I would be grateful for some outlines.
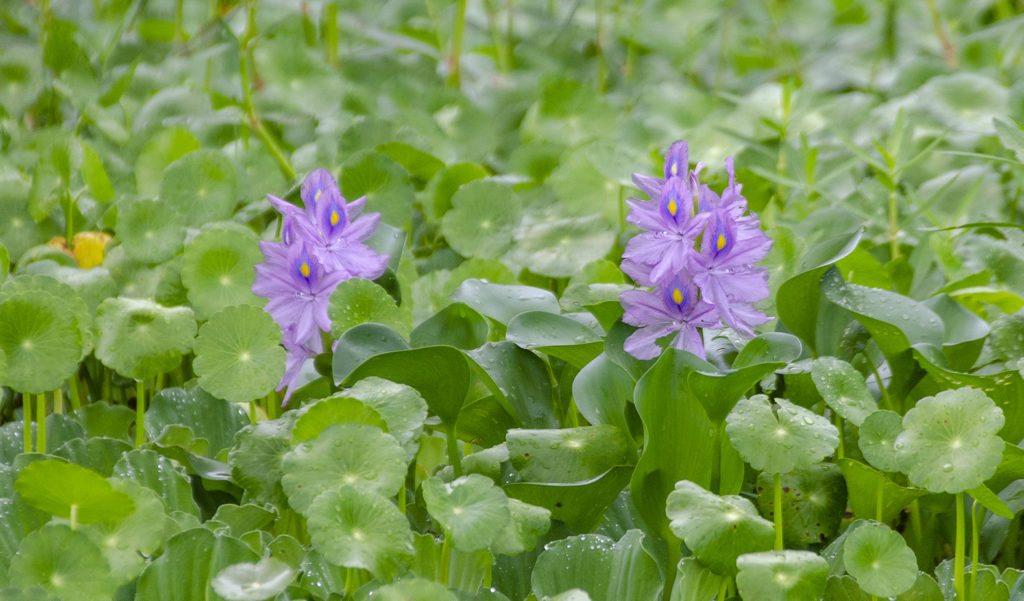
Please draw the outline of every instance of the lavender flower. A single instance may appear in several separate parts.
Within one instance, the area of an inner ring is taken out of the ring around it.
[[[678,333],[670,344],[674,348],[689,351],[702,358],[706,355],[698,327],[718,327],[719,320],[714,306],[699,299],[697,288],[686,283],[681,278],[677,278],[660,292],[635,290],[625,291],[619,297],[625,309],[623,322],[640,328],[624,341],[624,350],[640,359],[652,359],[662,352],[656,341],[677,331]]]
[[[762,233],[757,216],[747,214],[747,201],[742,195],[742,186],[736,182],[732,158],[725,160],[730,182],[720,197],[699,181],[700,163],[690,171],[687,143],[681,141],[673,144],[666,156],[663,179],[634,174],[633,180],[652,200],[628,199],[632,209],[627,221],[645,230],[628,242],[623,256],[622,269],[640,285],[655,288],[650,291],[628,291],[619,296],[626,310],[623,321],[641,328],[627,339],[625,349],[638,358],[647,359],[659,355],[657,339],[679,331],[670,345],[705,356],[699,327],[721,327],[723,322],[742,335],[754,336],[753,327],[770,319],[753,308],[753,303],[768,297],[767,270],[753,265],[766,256],[773,242]]]

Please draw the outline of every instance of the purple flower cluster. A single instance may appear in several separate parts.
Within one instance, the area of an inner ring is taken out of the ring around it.
[[[329,297],[340,282],[352,278],[376,279],[385,272],[389,256],[378,254],[363,243],[374,233],[380,218],[380,213],[370,213],[359,216],[365,204],[365,197],[347,204],[330,172],[320,168],[307,176],[301,187],[301,196],[305,209],[268,194],[269,203],[283,216],[282,242],[260,241],[265,261],[255,266],[256,276],[252,289],[255,294],[269,300],[264,308],[282,328],[284,345],[288,352],[286,372],[277,389],[287,388],[285,402],[289,401],[295,383],[306,360],[323,351],[321,330],[329,332],[331,325],[327,312]]]
[[[720,196],[699,181],[700,163],[690,171],[687,142],[678,140],[670,148],[665,158],[664,179],[634,174],[633,181],[651,200],[628,199],[632,211],[627,220],[645,231],[629,241],[623,254],[622,269],[639,284],[652,290],[628,290],[619,296],[625,310],[623,321],[640,328],[625,340],[624,349],[639,359],[652,359],[661,353],[656,340],[677,332],[670,345],[705,358],[703,340],[697,328],[717,328],[725,324],[743,336],[753,337],[753,327],[770,319],[755,309],[752,304],[768,297],[767,270],[753,265],[766,256],[773,243],[762,231],[757,217],[747,213],[747,202],[736,182],[732,158],[725,160],[730,183]]]

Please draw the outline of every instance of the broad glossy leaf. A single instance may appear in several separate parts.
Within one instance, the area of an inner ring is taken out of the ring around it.
[[[413,552],[412,533],[405,517],[391,501],[370,491],[347,486],[343,486],[326,492],[317,497],[308,510],[308,528],[313,546],[330,562],[343,567],[362,568],[381,578],[394,574],[397,565]]]
[[[588,480],[600,475],[613,467],[632,463],[635,458],[635,448],[625,432],[612,424],[561,429],[523,430],[510,430],[506,436],[507,446],[511,462],[525,482],[556,482],[569,483]]]
[[[197,387],[188,390],[180,388],[164,388],[152,396],[145,425],[148,438],[159,443],[168,427],[183,426],[189,428],[195,436],[209,442],[209,447],[206,453],[211,458],[215,457],[222,449],[230,447],[235,434],[250,421],[240,406],[224,403],[201,388]]]
[[[248,228],[231,222],[206,226],[185,248],[181,270],[181,281],[188,291],[188,298],[199,320],[210,319],[212,315],[231,305],[246,304],[261,306],[265,301],[250,291],[255,277],[254,266],[264,259],[258,247],[258,237]]]
[[[537,350],[566,361],[578,368],[582,368],[602,352],[604,344],[598,333],[577,321],[567,317],[543,311],[529,311],[517,315],[508,322],[507,339],[525,349]]]
[[[898,461],[912,483],[934,492],[957,493],[978,486],[993,475],[1002,458],[1003,444],[997,435],[1004,422],[1003,414],[982,391],[971,388],[961,388],[956,390],[947,390],[921,400],[903,416],[903,430],[894,443]]]
[[[286,353],[281,346],[282,336],[280,328],[270,315],[261,309],[253,306],[241,305],[227,308],[215,314],[200,329],[194,345],[195,358],[193,362],[193,368],[198,376],[200,386],[215,396],[230,402],[245,402],[265,396],[275,388],[284,374]]]
[[[982,350],[983,340],[991,331],[987,322],[969,310],[946,294],[939,294],[921,302],[938,315],[944,324],[944,342],[942,348],[953,369],[962,370],[970,370]]]
[[[435,477],[424,481],[422,487],[423,497],[430,515],[444,530],[458,550],[471,551],[489,547],[511,521],[508,498],[490,479],[476,474],[471,474],[459,478],[448,484]]]
[[[17,491],[30,505],[59,517],[69,517],[73,512],[80,523],[115,522],[134,512],[134,504],[130,496],[114,489],[99,473],[84,467],[57,460],[45,460],[35,462],[21,470],[15,485]]]
[[[132,446],[123,440],[106,437],[95,436],[88,438],[76,438],[68,441],[52,452],[53,455],[67,460],[72,463],[94,470],[104,477],[109,477],[112,473],[113,467],[123,454],[131,450]],[[48,444],[49,442],[49,427],[48,429]]]
[[[817,341],[822,325],[818,323],[821,300],[821,290],[819,282],[830,266],[853,252],[860,240],[862,234],[860,230],[824,240],[808,250],[800,263],[798,274],[785,281],[779,286],[776,297],[776,305],[780,319],[787,329],[799,337],[812,349],[820,350]]]
[[[743,599],[754,599],[768,601],[817,601],[825,591],[829,569],[827,562],[813,552],[785,550],[754,553],[741,556],[736,560],[739,571],[736,578],[737,587]]]
[[[798,359],[802,352],[803,346],[799,339],[792,335],[781,332],[768,332],[759,335],[747,342],[733,361],[732,368],[737,370],[751,365],[780,362],[787,363]]]
[[[713,572],[693,557],[686,557],[679,561],[676,572],[676,576],[671,595],[670,601],[713,601],[720,590],[721,584],[724,577]]]
[[[992,323],[989,341],[997,358],[1004,361],[1010,361],[1024,357],[1024,310],[1010,315],[1002,315]]]
[[[222,535],[217,535],[205,528],[193,528],[180,533],[169,540],[162,554],[148,565],[138,579],[136,598],[158,601],[193,601],[197,599],[208,599],[212,601],[228,601],[213,590],[211,582],[216,575],[229,566],[242,562],[255,562],[259,558],[242,540]]]
[[[344,385],[351,385],[365,378],[374,376],[407,385],[417,390],[426,402],[431,411],[447,423],[454,424],[463,405],[470,383],[470,371],[466,356],[457,348],[446,346],[431,346],[421,348],[388,352],[376,355],[364,362],[345,378]]]
[[[607,424],[616,426],[622,431],[628,434],[630,429],[627,419],[627,407],[632,399],[635,382],[631,376],[603,353],[581,369],[573,381],[572,390],[577,409],[592,424]]]
[[[418,347],[434,345],[448,345],[467,350],[477,348],[486,342],[489,328],[486,319],[473,309],[463,303],[452,303],[417,326],[410,335],[410,341],[413,346]]]
[[[377,284],[365,279],[353,278],[340,283],[331,294],[327,310],[331,323],[332,336],[340,338],[346,331],[355,326],[370,322],[382,324],[391,328],[403,335],[407,335],[410,329],[407,317],[383,288]]]
[[[365,323],[352,327],[339,337],[333,352],[332,367],[333,378],[336,384],[342,382],[361,364],[372,357],[382,353],[408,349],[410,345],[396,332],[388,326],[375,323]]]
[[[601,520],[605,511],[617,498],[629,481],[633,471],[631,467],[620,466],[588,481],[569,483],[541,483],[519,482],[503,485],[509,497],[522,500],[527,503],[547,508],[551,511],[551,518],[562,521],[575,532],[584,532],[592,530]]]
[[[104,300],[97,310],[96,324],[99,334],[94,353],[104,364],[125,377],[140,379],[147,379],[176,368],[180,363],[183,355],[191,350],[196,331],[196,323],[192,310],[186,307],[166,308],[148,300],[117,297]]]
[[[831,357],[822,357],[814,361],[811,374],[818,391],[829,407],[839,415],[859,427],[867,417],[877,410],[877,404],[867,387],[864,377],[850,363]]]
[[[27,535],[20,545],[18,554],[12,559],[10,571],[11,583],[18,586],[38,586],[64,598],[85,601],[107,601],[113,597],[116,586],[99,548],[83,533],[75,531],[63,524],[49,524]]]
[[[666,510],[674,533],[680,538],[699,560],[720,574],[730,575],[736,572],[736,558],[743,554],[771,549],[774,539],[774,528],[772,523],[760,517],[751,502],[739,496],[718,496],[689,481],[677,482],[675,489],[668,497]]]
[[[546,362],[536,354],[508,342],[497,342],[486,344],[467,353],[479,369],[475,371],[493,393],[501,397],[499,401],[522,426],[538,428],[552,428],[559,425],[553,400],[554,391],[550,369]]]
[[[903,593],[913,586],[917,578],[917,561],[913,552],[907,545],[902,536],[884,524],[873,522],[865,525],[850,533],[844,541],[843,561],[847,572],[856,578],[861,587],[869,594],[884,597],[890,597]]]
[[[133,480],[155,491],[161,498],[168,514],[180,511],[198,518],[201,512],[192,495],[191,483],[184,470],[177,467],[169,460],[153,451],[142,449],[135,449],[122,456],[114,467],[113,475],[120,478]]]
[[[885,474],[869,466],[849,458],[843,458],[836,461],[845,478],[850,508],[856,517],[879,519],[887,523],[895,518],[899,512],[914,500],[927,494],[926,490],[913,487],[903,487],[890,480]],[[881,503],[879,514],[879,499]]]
[[[772,473],[786,473],[798,468],[805,468],[820,461],[838,446],[838,431],[828,420],[810,411],[795,405],[784,399],[775,399],[774,407],[765,394],[756,396],[739,401],[726,419],[726,430],[733,445],[755,469]]]
[[[554,295],[548,291],[528,286],[495,284],[482,280],[470,279],[463,282],[451,295],[453,301],[464,303],[478,312],[503,324],[508,324],[516,315],[528,311],[543,311],[556,314],[560,313],[560,308]]]
[[[534,550],[541,536],[550,530],[551,522],[550,517],[552,513],[548,509],[528,504],[517,499],[509,498],[508,507],[511,519],[502,534],[492,542],[491,549],[494,553],[512,555],[526,551]]]
[[[539,599],[547,595],[553,596],[577,588],[586,592],[593,601],[613,601],[621,599],[642,600],[653,600],[662,588],[661,578],[655,560],[643,547],[644,534],[638,530],[631,530],[617,541],[599,534],[587,534],[569,537],[549,544],[537,560],[531,579],[533,592]]]
[[[305,513],[318,495],[341,486],[351,486],[386,497],[393,496],[403,484],[407,469],[405,452],[393,438],[372,426],[350,423],[329,426],[314,439],[299,444],[283,458],[284,475],[281,481],[292,508]]]

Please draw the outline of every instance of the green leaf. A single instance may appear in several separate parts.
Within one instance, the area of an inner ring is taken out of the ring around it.
[[[345,378],[344,383],[350,385],[370,376],[374,376],[410,386],[420,393],[432,412],[439,416],[444,423],[452,424],[456,422],[470,385],[470,372],[466,356],[456,348],[444,346],[432,346],[421,348],[383,353],[368,359]]]
[[[115,490],[124,493],[132,499],[135,510],[125,518],[115,523],[98,523],[86,525],[82,529],[101,550],[117,583],[124,584],[134,580],[146,565],[145,557],[156,555],[172,531],[171,520],[166,516],[163,503],[155,492],[136,482],[111,478],[111,484]]]
[[[686,385],[688,375],[699,360],[694,355],[681,351],[667,349],[658,360],[637,383],[634,394],[635,404],[644,426],[645,445],[631,479],[630,492],[638,511],[650,527],[667,539],[674,537],[665,514],[666,499],[679,480],[688,480],[706,488],[711,486],[714,449],[713,425],[700,402]]]
[[[394,141],[390,141],[378,145],[374,149],[395,161],[403,167],[414,177],[424,182],[428,181],[441,169],[445,166],[444,162],[432,155],[406,143]]]
[[[606,354],[602,353],[582,369],[576,376],[572,384],[572,392],[578,411],[592,424],[606,424],[617,426],[622,432],[631,433],[627,415],[627,408],[632,397],[635,383],[628,373],[610,360]]]
[[[163,173],[168,166],[187,154],[200,148],[200,143],[190,132],[181,128],[168,128],[155,133],[146,143],[135,162],[135,177],[137,190],[140,197],[145,198],[152,198],[157,196],[159,192]]]
[[[428,213],[432,213],[432,218],[439,219],[452,207],[452,198],[459,188],[473,181],[487,177],[489,173],[485,167],[475,163],[464,162],[449,165],[440,169],[431,181],[428,191],[432,193],[432,203],[425,203]]]
[[[536,597],[552,596],[574,589],[580,589],[586,592],[593,601],[613,601],[625,599],[653,599],[662,587],[661,577],[655,560],[643,546],[644,534],[638,530],[630,530],[617,542],[603,535],[587,534],[569,537],[549,544],[537,559],[531,578],[531,590]]]
[[[890,597],[901,594],[913,586],[917,577],[917,561],[913,551],[908,547],[902,536],[884,524],[872,522],[854,530],[844,541],[843,561],[847,572],[855,577],[863,590],[873,596]]]
[[[550,529],[550,510],[509,498],[508,505],[511,520],[502,533],[496,537],[491,546],[492,552],[501,554],[512,555],[533,550],[536,546],[540,537]]]
[[[398,564],[413,552],[412,535],[407,519],[392,502],[373,492],[348,486],[342,486],[317,496],[308,511],[308,528],[313,547],[332,563],[343,567],[366,569],[379,578],[384,578],[395,573]]]
[[[35,394],[57,389],[75,372],[82,357],[83,343],[82,331],[75,315],[60,298],[41,291],[6,292],[13,280],[8,280],[4,293],[0,295],[0,351],[6,356],[7,374],[4,384],[20,392]]]
[[[775,399],[774,407],[766,395],[757,395],[750,398],[740,400],[726,419],[726,430],[733,445],[755,469],[772,473],[787,473],[797,468],[805,468],[818,462],[831,453],[838,445],[838,430],[823,417],[783,399]]]
[[[335,384],[341,383],[359,366],[372,357],[390,351],[407,350],[409,346],[399,333],[387,326],[375,323],[364,323],[351,328],[339,337],[333,353],[332,366],[332,373]],[[392,302],[389,297],[388,303]]]
[[[112,473],[114,466],[121,456],[132,448],[130,444],[123,440],[99,436],[94,436],[89,438],[75,438],[67,441],[51,453],[52,455],[97,472],[104,477],[109,477]],[[48,434],[47,441],[49,446],[50,430],[48,423]],[[132,420],[135,415],[132,411]]]
[[[447,345],[462,349],[476,349],[486,342],[489,329],[485,318],[464,303],[452,303],[417,326],[410,335],[410,341],[413,347],[436,345]]]
[[[843,458],[836,461],[846,481],[849,504],[855,516],[865,518],[871,517],[886,522],[891,521],[912,501],[927,494],[924,489],[900,486],[891,480],[883,473],[869,466],[849,458]],[[877,503],[881,499],[881,506]]]
[[[847,488],[840,470],[832,463],[812,465],[781,476],[784,541],[793,547],[823,542],[834,537],[839,528],[847,502]],[[758,505],[763,515],[772,516],[776,510],[773,492],[773,477],[763,471],[757,478]]]
[[[477,180],[461,186],[452,198],[453,208],[444,215],[441,226],[441,231],[452,248],[464,257],[500,258],[512,244],[513,231],[519,220],[519,207],[513,196],[511,187],[496,181],[486,180]]]
[[[188,291],[188,298],[196,312],[197,319],[206,320],[222,309],[231,305],[246,304],[262,306],[264,300],[252,293],[251,288],[255,277],[254,266],[264,259],[258,245],[258,238],[249,228],[233,223],[224,223],[206,226],[185,248],[181,270],[181,280]]]
[[[378,412],[386,422],[388,432],[401,444],[405,446],[413,444],[419,437],[422,432],[424,423],[427,418],[427,404],[421,395],[412,387],[375,377],[366,377],[342,393],[345,396],[360,400]]]
[[[244,542],[232,537],[217,535],[202,527],[187,530],[176,535],[168,541],[163,553],[146,567],[138,579],[136,598],[157,601],[193,601],[197,599],[220,601],[225,600],[211,588],[211,582],[214,576],[229,566],[242,562],[254,562],[259,558]]]
[[[720,574],[729,575],[736,573],[736,560],[741,554],[770,550],[774,540],[774,528],[772,523],[760,517],[751,502],[739,496],[721,497],[709,492],[693,482],[683,480],[675,484],[675,489],[668,497],[666,510],[674,533],[680,538],[699,560]]]
[[[331,294],[327,310],[331,323],[331,332],[334,337],[339,338],[352,327],[369,322],[379,323],[392,328],[406,337],[409,332],[408,313],[403,312],[383,288],[372,281],[357,278],[353,278],[340,283]]]
[[[603,474],[590,480],[572,483],[543,483],[521,482],[506,484],[504,488],[509,497],[521,500],[532,505],[544,507],[551,511],[551,518],[562,521],[573,531],[582,532],[592,530],[603,518],[603,514],[616,499],[629,482],[633,469],[627,466],[618,466]]]
[[[294,579],[298,571],[285,563],[272,557],[266,557],[255,563],[249,562],[236,563],[219,571],[211,582],[213,589],[220,595],[229,601],[263,601],[274,597],[283,592]]]
[[[439,583],[429,580],[414,577],[401,580],[397,582],[382,586],[373,593],[374,597],[382,601],[457,601],[455,594]]]
[[[859,427],[867,417],[878,409],[874,399],[867,387],[864,377],[850,363],[831,357],[822,357],[814,361],[811,374],[818,391],[829,407],[839,415]]]
[[[677,565],[676,577],[671,594],[670,601],[713,601],[719,592],[723,577],[711,571],[694,557],[684,557]]]
[[[101,159],[93,147],[83,140],[80,140],[82,155],[81,174],[93,197],[97,201],[103,203],[109,202],[115,198],[115,192]]]
[[[351,199],[367,196],[367,210],[380,212],[385,223],[401,228],[409,221],[410,209],[414,199],[414,189],[409,180],[409,173],[400,165],[385,155],[374,152],[364,152],[349,157],[343,165],[340,179],[341,191],[346,198]]]
[[[183,219],[184,224],[189,227],[199,227],[208,223],[229,219],[238,200],[238,186],[236,170],[231,161],[220,152],[212,149],[200,149],[190,152],[172,163],[164,170],[159,189],[159,199],[171,206]]]
[[[470,279],[463,282],[451,295],[453,301],[464,303],[478,312],[503,324],[508,324],[516,315],[528,311],[542,311],[558,314],[560,310],[557,300],[549,291],[527,286],[496,284],[476,279]]]
[[[632,463],[635,457],[635,447],[622,430],[612,424],[561,429],[524,430],[520,429],[509,430],[506,437],[510,460],[523,480],[529,482],[560,482],[569,483],[592,479],[613,467]]]
[[[15,487],[19,494],[34,507],[59,517],[68,517],[74,512],[78,521],[82,523],[109,522],[120,520],[134,511],[134,505],[131,497],[114,489],[100,474],[87,468],[57,460],[45,460],[35,462],[23,469],[19,475]]]
[[[509,321],[506,339],[525,349],[539,351],[563,360],[578,368],[582,368],[602,352],[604,345],[600,335],[589,327],[571,318],[544,311],[527,311],[517,315]]]
[[[536,428],[552,428],[560,425],[552,399],[554,393],[550,369],[545,361],[537,355],[508,342],[486,343],[468,354],[478,368],[473,370],[494,394],[505,402],[501,404],[520,425]]]
[[[171,258],[181,249],[186,229],[182,217],[168,204],[158,199],[150,197],[123,197],[117,201],[118,217],[116,228],[117,237],[121,240],[125,254],[131,259],[148,263],[164,261]]]
[[[206,454],[210,457],[216,457],[221,450],[231,446],[235,433],[248,424],[249,419],[241,407],[224,403],[201,388],[196,387],[187,390],[180,388],[165,388],[158,391],[152,398],[147,412],[145,425],[148,439],[160,442],[164,437],[168,428],[179,427],[186,427],[197,437],[209,442],[209,448]]]
[[[552,277],[569,277],[581,271],[586,264],[604,258],[610,251],[615,241],[615,234],[600,216],[592,215],[587,217],[555,219],[544,217],[530,219],[524,218],[521,229],[517,230],[517,237],[512,250],[508,256],[509,260],[529,269],[532,273]]]
[[[260,308],[246,305],[227,307],[213,315],[199,331],[194,346],[195,357],[192,367],[198,376],[200,386],[215,396],[231,402],[245,402],[265,396],[275,388],[284,374],[286,354],[281,346],[282,336],[280,328],[270,315]]]
[[[94,352],[102,363],[123,376],[138,379],[147,379],[172,370],[180,364],[183,355],[191,351],[196,329],[196,325],[192,310],[186,307],[167,308],[149,300],[116,297],[107,299],[101,303],[97,310],[96,324],[99,335]]]
[[[903,416],[903,430],[894,443],[898,460],[911,482],[933,492],[957,493],[977,487],[994,474],[1002,458],[1003,442],[997,435],[1004,422],[1002,411],[979,389],[965,388],[943,391],[934,396],[921,399]]]
[[[754,553],[741,556],[736,560],[739,571],[736,577],[736,584],[743,599],[756,599],[760,601],[817,601],[825,591],[829,569],[827,562],[821,557],[812,552],[785,550]]]
[[[897,437],[902,430],[902,416],[892,411],[876,411],[866,417],[860,425],[858,445],[866,460],[875,467],[886,472],[895,472],[901,469],[900,463],[893,445]]]
[[[379,412],[362,401],[339,394],[306,406],[296,421],[292,433],[292,440],[294,444],[314,439],[327,427],[337,424],[347,423],[358,424],[376,427],[384,432],[388,432],[387,424]]]
[[[1018,161],[1024,162],[1024,130],[1019,123],[1009,118],[994,117],[993,122],[995,130],[1000,140],[1007,149],[1012,151],[1016,154]]]
[[[177,467],[168,459],[151,450],[135,449],[122,456],[114,466],[113,476],[137,482],[155,491],[161,498],[168,514],[180,511],[198,518],[200,514],[199,508],[192,496],[191,482],[183,469]]]
[[[11,583],[17,586],[39,586],[65,599],[74,599],[84,601],[109,601],[113,596],[116,587],[100,550],[85,534],[60,524],[49,524],[27,535],[19,547],[18,554],[12,559],[10,571]]]
[[[986,509],[996,515],[1004,518],[1011,519],[1014,517],[1014,511],[990,489],[983,484],[967,491],[974,499]]]
[[[247,426],[239,431],[228,456],[228,461],[231,466],[233,479],[258,501],[284,502],[284,495],[279,483],[283,474],[282,463],[284,455],[291,450],[290,436],[295,412],[287,412],[286,417],[270,421],[263,421]]]
[[[768,332],[759,335],[747,342],[733,361],[732,368],[737,370],[748,366],[766,363],[782,362],[787,363],[798,359],[802,352],[802,345],[799,339],[792,335],[781,332]]]
[[[428,511],[433,519],[442,527],[457,549],[464,551],[484,549],[490,546],[508,525],[511,519],[508,499],[503,491],[488,478],[475,474],[469,474],[447,484],[435,476],[422,483],[422,493]]]
[[[810,248],[801,261],[798,274],[788,279],[779,286],[776,296],[776,305],[780,320],[788,329],[803,340],[810,349],[821,350],[818,345],[818,339],[825,324],[818,323],[821,301],[821,288],[819,283],[830,266],[853,252],[861,238],[861,230],[827,239]]]
[[[1002,315],[991,324],[991,330],[989,341],[996,357],[1004,361],[1012,361],[1024,356],[1024,310],[1010,315]]]
[[[360,424],[346,423],[331,426],[323,430],[317,438],[299,444],[284,456],[282,466],[284,473],[281,482],[292,508],[305,513],[319,494],[343,486],[355,487],[386,497],[393,496],[403,484],[407,469],[405,452],[394,439],[377,428]]]

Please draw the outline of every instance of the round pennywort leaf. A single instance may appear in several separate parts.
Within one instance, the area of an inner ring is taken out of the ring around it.
[[[199,377],[200,386],[215,396],[230,402],[246,402],[266,395],[277,385],[285,371],[286,351],[281,347],[282,335],[280,328],[270,315],[261,309],[250,305],[240,305],[227,308],[213,315],[199,331],[194,347],[196,357],[193,363],[193,369]]]
[[[196,324],[192,310],[186,307],[164,307],[150,300],[115,297],[106,299],[98,306],[96,322],[99,335],[94,352],[103,364],[125,377],[137,379],[147,379],[176,368],[180,363],[183,355],[191,350],[196,331]]]
[[[863,590],[871,595],[888,598],[902,593],[913,586],[917,576],[917,561],[914,553],[907,545],[902,536],[884,524],[871,522],[854,530],[845,538],[843,552],[843,562],[848,573],[855,577]]]
[[[511,519],[506,494],[489,479],[476,473],[459,478],[448,484],[433,476],[422,483],[422,492],[429,514],[442,526],[459,551],[473,551],[488,547]]]
[[[820,461],[838,446],[838,430],[823,417],[783,399],[775,399],[774,406],[765,395],[756,395],[750,398],[740,400],[726,418],[726,429],[730,440],[747,462],[756,469],[772,473],[787,473],[797,468],[808,467]]]
[[[58,517],[68,517],[75,511],[77,521],[82,523],[111,522],[121,519],[135,511],[132,498],[127,494],[113,489],[110,483],[97,472],[81,466],[58,460],[42,460],[31,464],[22,470],[15,484],[16,491],[31,505]]]
[[[740,556],[737,560],[738,573],[736,579],[737,586],[743,599],[755,599],[759,601],[818,601],[825,590],[830,566],[825,559],[812,552],[785,550],[754,553]]]

